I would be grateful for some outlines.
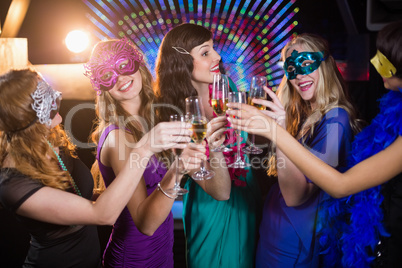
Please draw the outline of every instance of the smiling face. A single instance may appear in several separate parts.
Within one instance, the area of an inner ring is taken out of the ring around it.
[[[85,71],[84,75],[90,79],[93,87],[99,95],[103,91],[107,91],[111,89],[116,85],[118,77],[122,75],[128,76],[137,72],[140,66],[144,64],[143,56],[126,37],[119,40],[105,41],[99,42],[95,47],[90,59],[88,63],[84,64]]]
[[[195,47],[191,50],[190,55],[194,58],[193,63],[194,67],[191,78],[193,86],[198,89],[202,86],[208,85],[213,82],[213,77],[215,73],[220,73],[219,68],[219,63],[221,58],[219,54],[214,50],[213,46],[213,42],[214,41],[210,40],[200,45]]]
[[[319,77],[320,79],[318,68],[316,70],[310,73],[304,75],[302,74],[297,74],[294,79],[289,79],[290,83],[305,101],[309,101],[311,104],[315,104],[315,94],[319,81]],[[292,54],[294,50],[299,53],[304,52],[313,52],[307,50],[300,45],[296,44],[291,46],[286,53],[287,60]],[[315,63],[313,60],[307,59],[301,63],[301,67],[307,67]]]
[[[109,92],[115,100],[121,102],[135,100],[140,101],[140,93],[142,89],[142,79],[140,71],[138,71],[133,74],[129,75],[119,75],[117,78],[116,84],[111,88]]]

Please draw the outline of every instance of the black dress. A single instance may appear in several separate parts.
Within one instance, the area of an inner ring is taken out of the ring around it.
[[[29,198],[44,186],[38,181],[32,179],[13,168],[0,168],[0,205],[14,214],[17,219],[29,232],[31,237],[30,246],[23,267],[81,267],[89,268],[96,267],[101,267],[100,248],[96,226],[67,226],[48,223],[21,216],[15,213],[20,206]],[[88,168],[79,160],[69,157],[62,157],[71,175],[74,179],[83,197],[90,200],[92,196],[93,184],[93,180]],[[70,192],[74,192],[71,188]]]

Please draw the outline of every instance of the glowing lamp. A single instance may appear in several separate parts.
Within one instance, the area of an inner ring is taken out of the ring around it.
[[[75,53],[79,53],[83,51],[88,47],[89,43],[89,39],[88,35],[84,32],[79,30],[74,30],[67,34],[66,38],[65,39],[65,43],[68,49],[73,52]]]

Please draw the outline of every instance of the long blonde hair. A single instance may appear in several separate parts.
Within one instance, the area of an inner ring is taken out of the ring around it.
[[[113,98],[109,91],[103,91],[96,99],[96,112],[97,118],[95,124],[95,128],[91,135],[92,140],[97,146],[99,142],[100,136],[108,125],[116,125],[132,134],[135,143],[141,139],[145,132],[149,131],[152,127],[160,121],[152,111],[152,105],[155,99],[155,95],[153,89],[153,79],[151,74],[147,67],[143,64],[139,68],[142,80],[142,88],[140,93],[141,103],[138,116],[134,116],[127,112],[118,101]],[[103,179],[99,170],[99,165],[96,160],[91,169],[94,180],[95,189],[94,192],[99,194],[105,190],[105,187]],[[92,53],[91,57],[95,57],[98,52],[97,46],[98,48],[101,43],[103,48],[108,45],[110,46],[113,42],[117,42],[120,40],[109,40],[99,42],[95,47]],[[158,158],[166,157],[170,159],[171,157],[170,153],[165,151],[157,155]]]
[[[67,171],[62,171],[59,166],[58,160],[49,143],[53,146],[63,148],[65,153],[74,157],[75,146],[70,141],[65,132],[60,126],[50,129],[45,125],[41,124],[37,121],[36,114],[31,105],[33,102],[31,95],[35,90],[39,80],[38,73],[31,69],[23,69],[21,70],[12,70],[0,77],[0,166],[3,167],[6,159],[11,160],[15,168],[20,172],[42,183],[47,186],[63,190],[70,188],[69,175]]]
[[[312,108],[310,102],[302,99],[300,95],[293,87],[289,80],[284,76],[278,88],[278,96],[285,109],[287,131],[294,137],[303,141],[308,135],[313,133],[315,124],[319,122],[326,113],[335,107],[339,107],[345,109],[349,115],[349,120],[351,127],[355,134],[359,132],[361,123],[357,118],[356,112],[349,99],[346,84],[336,65],[334,58],[330,55],[328,43],[325,39],[313,34],[301,34],[289,42],[282,50],[282,60],[286,60],[286,54],[293,46],[298,45],[311,52],[324,52],[324,59],[317,70],[319,74],[319,80],[314,94],[316,107]],[[271,164],[267,174],[271,175],[276,175],[276,157],[270,160]]]

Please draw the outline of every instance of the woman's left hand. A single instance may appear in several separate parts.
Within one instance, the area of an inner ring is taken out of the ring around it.
[[[224,132],[226,131],[227,127],[227,117],[225,116],[221,116],[214,118],[209,122],[207,126],[207,130],[206,139],[210,148],[215,148],[221,145],[225,140],[225,136]]]

